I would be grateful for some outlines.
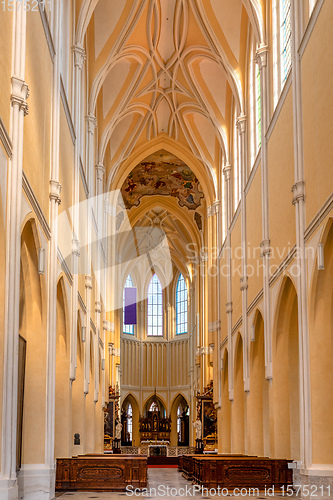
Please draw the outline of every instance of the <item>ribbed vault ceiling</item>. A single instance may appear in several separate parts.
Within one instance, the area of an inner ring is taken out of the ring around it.
[[[134,158],[138,149],[149,140],[167,139],[192,155],[202,166],[202,176],[209,180],[216,192],[218,170],[222,158],[228,160],[232,102],[236,102],[239,112],[243,112],[243,99],[248,30],[251,23],[259,43],[262,35],[260,0],[83,0],[78,21],[78,39],[87,33],[89,85],[89,113],[97,117],[99,160],[106,166],[109,182],[117,179],[118,168]]]

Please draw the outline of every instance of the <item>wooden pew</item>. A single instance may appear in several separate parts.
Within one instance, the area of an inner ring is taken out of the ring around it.
[[[187,454],[179,457],[179,461],[178,470],[187,480],[193,480],[194,472],[194,458],[196,458],[199,456],[196,454]],[[206,460],[210,460],[216,457],[241,457],[245,455],[239,454],[217,454],[215,455],[200,455],[199,457]]]
[[[218,456],[206,458],[194,456],[193,461],[193,474],[192,481],[207,488],[216,488],[218,487],[231,489],[236,488],[257,488],[261,490],[268,488],[274,487],[278,489],[292,483],[292,472],[288,467],[288,461],[260,457],[238,456],[239,457]]]
[[[147,456],[143,455],[96,455],[92,454],[90,455],[67,458],[57,459],[56,476],[56,491],[62,491],[66,490],[73,491],[126,491],[126,486],[131,485],[135,488],[143,488],[147,486]]]

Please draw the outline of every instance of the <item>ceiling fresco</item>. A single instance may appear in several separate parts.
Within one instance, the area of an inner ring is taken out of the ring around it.
[[[142,197],[152,195],[172,196],[178,199],[178,204],[182,207],[186,207],[191,210],[198,208],[204,195],[201,191],[200,184],[194,173],[189,168],[182,160],[164,150],[161,150],[149,156],[137,165],[127,177],[121,189],[121,193],[123,200],[123,204],[126,209],[130,209],[134,206],[138,206]]]

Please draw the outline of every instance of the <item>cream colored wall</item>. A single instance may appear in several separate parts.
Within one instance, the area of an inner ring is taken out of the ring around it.
[[[250,304],[262,288],[263,280],[263,273],[262,260],[260,256],[261,251],[260,246],[262,239],[262,209],[261,204],[257,201],[261,200],[261,165],[259,164],[255,174],[248,193],[246,199],[247,227],[247,254],[248,274],[249,278],[248,285],[248,303]]]
[[[0,47],[6,47],[6,50],[0,50],[0,69],[2,77],[0,83],[0,116],[8,133],[10,129],[10,107],[11,85],[12,54],[12,37],[13,13],[6,10],[1,10],[0,23]]]
[[[293,137],[293,119],[292,90],[290,89],[278,119],[268,143],[268,166],[269,170],[268,174],[269,186],[269,216],[270,238],[272,250],[271,261],[272,273],[289,252],[296,240],[295,227],[295,210],[292,204],[292,195],[291,190],[294,183],[294,160]]]
[[[240,279],[242,275],[241,260],[241,218],[239,215],[231,234],[232,267],[232,292],[233,314],[232,318],[233,320],[233,327],[240,318],[242,314],[242,301],[240,287]]]
[[[47,220],[49,219],[49,190],[50,168],[51,106],[50,91],[52,87],[52,63],[40,15],[36,13],[27,16],[27,37],[26,78],[30,94],[28,99],[29,113],[25,119],[24,136],[23,169],[28,178],[37,199]]]
[[[329,62],[333,57],[331,30],[333,19],[333,2],[326,1],[323,5],[321,12],[301,60],[303,105],[302,109],[303,119],[304,153],[305,190],[307,199],[306,206],[306,224],[308,225],[322,205],[331,193],[333,188],[332,162],[333,152],[333,144],[331,139],[333,134],[333,125],[331,115],[333,104],[332,82],[333,76],[333,67]]]

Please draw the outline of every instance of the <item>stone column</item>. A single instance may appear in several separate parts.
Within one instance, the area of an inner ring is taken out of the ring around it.
[[[91,308],[91,300],[92,280],[91,276],[87,275],[85,277],[86,301],[86,306],[87,310],[86,317],[86,327],[85,350],[85,362],[84,367],[85,365],[84,374],[84,393],[86,396],[89,392],[90,374],[90,330]]]
[[[80,243],[78,239],[79,223],[79,190],[80,168],[80,158],[81,146],[80,141],[81,135],[80,131],[81,123],[81,72],[86,58],[84,48],[77,44],[72,47],[74,55],[74,124],[76,136],[74,156],[74,194],[73,199],[74,203],[72,212],[73,218],[72,260],[72,267],[73,279],[71,305],[71,332],[70,355],[70,379],[75,381],[77,358],[77,329],[78,275],[78,259],[80,255],[79,247]]]
[[[233,309],[232,302],[232,287],[231,264],[232,266],[231,257],[231,238],[230,231],[232,208],[231,174],[232,170],[232,166],[228,164],[223,168],[223,173],[225,178],[226,188],[225,190],[227,202],[226,204],[227,208],[227,234],[226,241],[227,263],[228,270],[227,283],[227,298],[226,309],[227,319],[228,341],[228,379],[229,399],[233,402],[233,354],[232,331],[232,313]]]
[[[306,225],[305,208],[305,180],[304,173],[303,140],[302,99],[301,64],[298,50],[302,37],[301,24],[302,14],[300,6],[297,2],[291,2],[292,29],[292,72],[294,140],[294,167],[295,183],[292,190],[294,196],[293,200],[296,210],[296,236],[298,273],[297,280],[298,304],[299,361],[300,373],[300,456],[305,470],[312,466],[312,437],[311,404],[310,369],[310,358],[307,291],[307,267],[305,233]],[[308,476],[304,476],[303,484],[309,484]],[[332,487],[332,475],[329,481]]]
[[[99,356],[100,334],[100,319],[102,310],[101,306],[101,302],[97,301],[96,301],[95,305],[96,321],[96,330],[95,355],[95,360],[94,364],[95,370],[95,381],[94,396],[94,400],[95,404],[98,400],[99,396]]]
[[[28,113],[27,99],[29,94],[28,86],[25,81],[26,25],[26,13],[24,9],[15,8],[13,14],[13,74],[11,84],[11,139],[13,148],[8,171],[6,238],[6,269],[4,339],[3,394],[2,421],[2,449],[0,487],[0,495],[4,500],[17,498],[18,493],[16,477],[16,441],[17,407],[18,361],[20,282],[21,226],[22,176],[23,154],[23,140],[24,118]]]
[[[268,164],[267,146],[266,133],[268,125],[268,108],[269,104],[268,87],[268,80],[267,59],[268,47],[265,45],[261,45],[257,51],[255,60],[259,67],[261,91],[261,121],[262,125],[261,130],[261,186],[262,208],[262,229],[261,256],[263,260],[263,280],[264,326],[265,348],[265,375],[267,379],[272,379],[272,360],[271,331],[271,312],[269,279],[270,275],[270,257],[271,251],[270,246],[269,223]]]

